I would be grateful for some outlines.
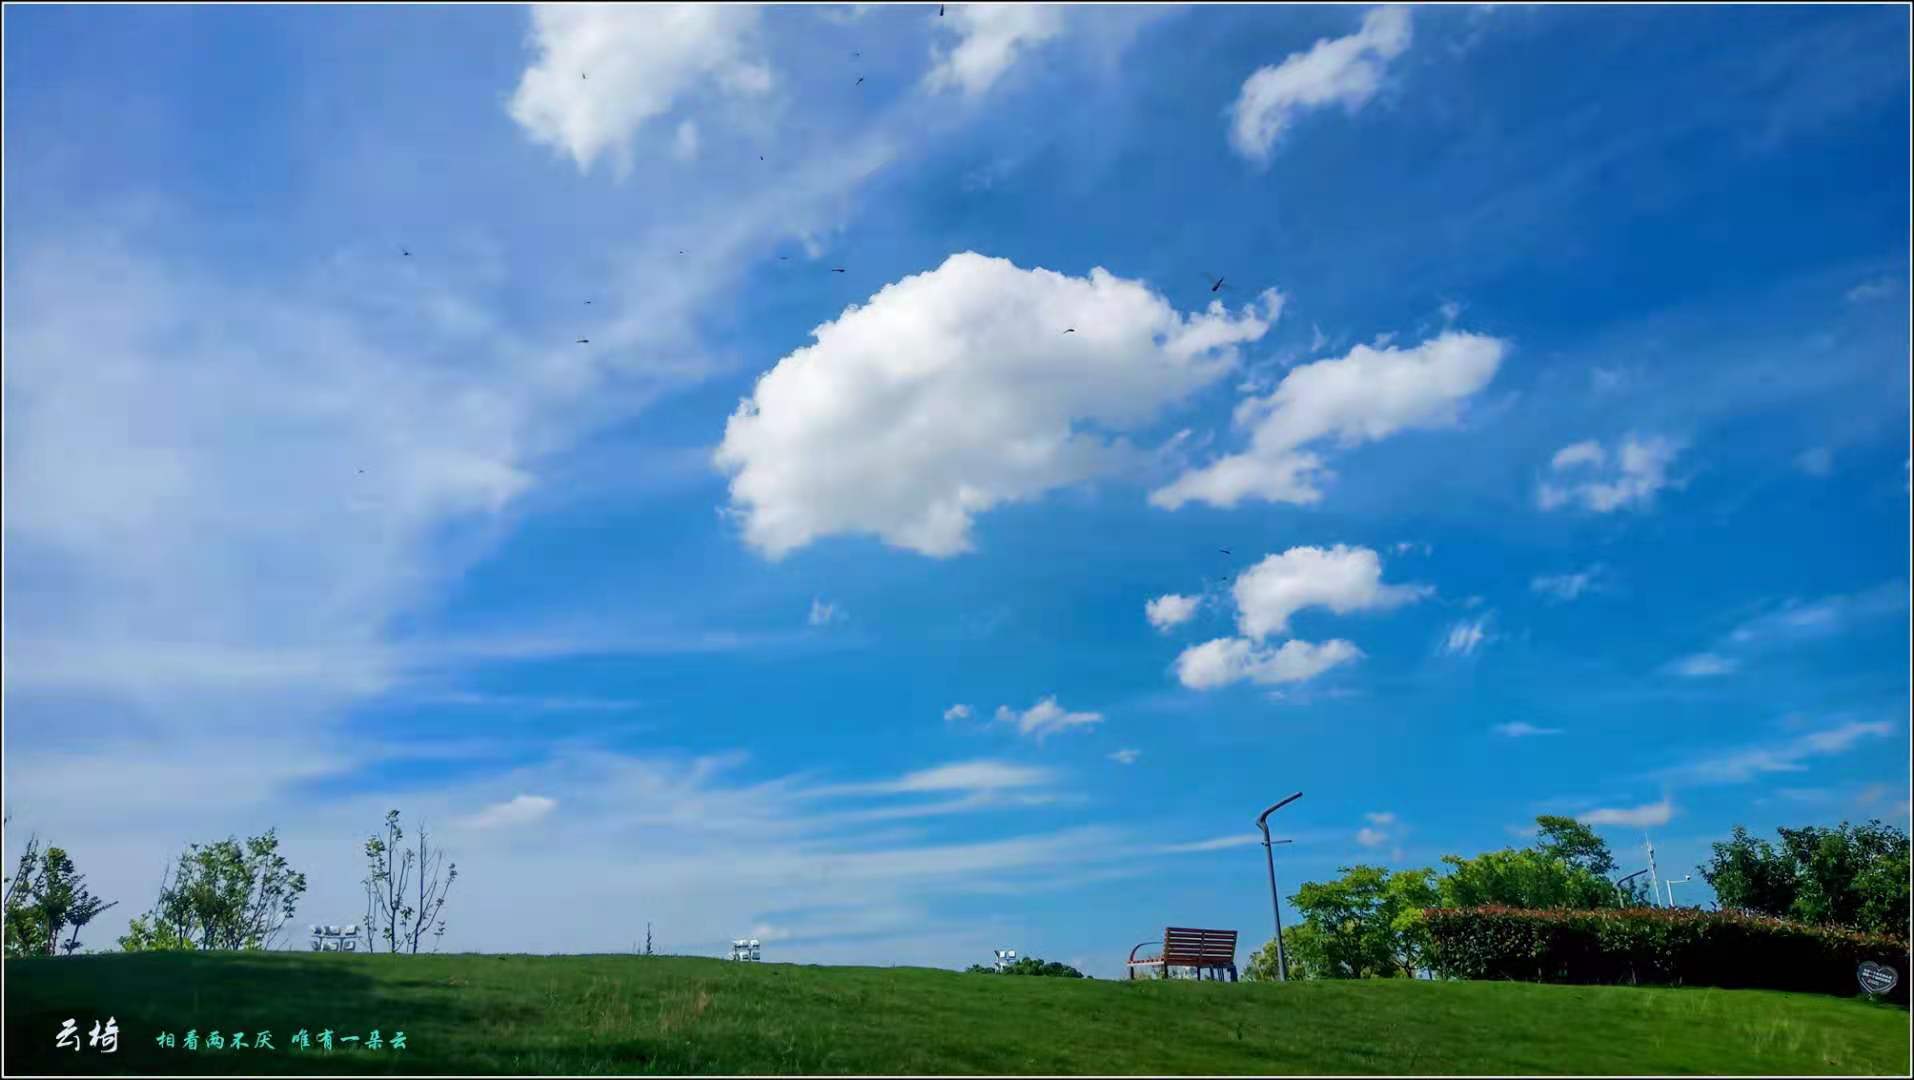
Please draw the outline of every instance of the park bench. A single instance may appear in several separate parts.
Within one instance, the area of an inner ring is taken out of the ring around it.
[[[1207,970],[1214,979],[1227,970],[1229,981],[1237,981],[1235,958],[1237,932],[1233,930],[1197,929],[1169,927],[1160,942],[1143,942],[1134,947],[1127,962],[1129,978],[1135,979],[1138,967],[1158,967],[1168,976],[1169,968],[1188,967],[1196,969],[1199,980]],[[1161,945],[1160,954],[1138,960],[1137,952],[1149,945]]]

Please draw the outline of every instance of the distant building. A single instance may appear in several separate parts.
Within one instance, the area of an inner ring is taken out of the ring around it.
[[[733,941],[729,959],[736,961],[761,961],[760,943],[758,939],[738,939]]]

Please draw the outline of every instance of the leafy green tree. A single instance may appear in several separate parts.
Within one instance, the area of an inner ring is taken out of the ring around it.
[[[1724,909],[1745,911],[1820,925],[1842,926],[1906,939],[1909,934],[1909,837],[1898,829],[1875,820],[1859,826],[1779,828],[1780,846],[1753,837],[1737,825],[1728,841],[1714,844],[1711,859],[1698,868]]]
[[[275,829],[242,844],[233,837],[207,845],[191,844],[171,872],[171,884],[163,876],[159,896],[153,908],[129,928],[130,933],[119,940],[122,948],[131,951],[159,948],[265,949],[273,946],[306,889],[305,874],[292,871],[285,858],[279,854]]]
[[[1592,828],[1572,818],[1553,815],[1541,815],[1535,819],[1538,832],[1537,850],[1577,868],[1605,878],[1613,878],[1617,868],[1607,845]]]
[[[1621,899],[1610,879],[1541,849],[1507,849],[1489,852],[1466,859],[1451,854],[1441,860],[1451,868],[1438,884],[1442,906],[1451,908],[1493,905],[1534,909],[1581,909],[1617,907]]]
[[[1036,957],[1021,957],[1003,969],[1001,974],[1027,976],[1077,978],[1087,978],[1083,973],[1071,966],[1058,962],[1046,962]],[[983,974],[999,974],[995,967],[973,963],[965,972]]]
[[[30,836],[13,874],[5,877],[4,904],[4,955],[9,957],[69,955],[81,948],[79,933],[96,915],[117,905],[93,896],[68,853],[60,847],[41,847],[37,836]],[[62,932],[71,930],[67,940],[61,941]]]
[[[1346,978],[1412,976],[1425,965],[1426,939],[1422,931],[1422,911],[1439,903],[1432,868],[1394,872],[1375,866],[1341,867],[1342,877],[1328,883],[1305,883],[1289,900],[1304,918],[1301,925],[1284,929],[1284,945],[1294,978]],[[1252,956],[1251,969],[1274,971],[1273,942]],[[1259,966],[1258,958],[1267,952],[1272,955]]]

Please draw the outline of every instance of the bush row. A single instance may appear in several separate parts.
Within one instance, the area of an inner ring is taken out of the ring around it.
[[[1867,959],[1895,968],[1900,979],[1888,999],[1908,1003],[1909,950],[1906,941],[1731,912],[1707,912],[1694,909],[1545,910],[1479,907],[1459,909],[1431,909],[1424,913],[1432,968],[1447,977],[1574,983],[1692,985],[1816,992],[1851,996],[1861,993],[1856,968]]]

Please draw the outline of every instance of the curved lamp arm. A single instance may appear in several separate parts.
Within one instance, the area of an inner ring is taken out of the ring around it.
[[[1258,827],[1267,833],[1266,819],[1274,812],[1301,797],[1302,793],[1298,792],[1269,807],[1258,816],[1257,821]]]
[[[1145,946],[1155,944],[1161,944],[1161,941],[1145,941],[1134,946],[1129,956],[1129,962],[1135,962],[1137,950],[1141,949]]]

